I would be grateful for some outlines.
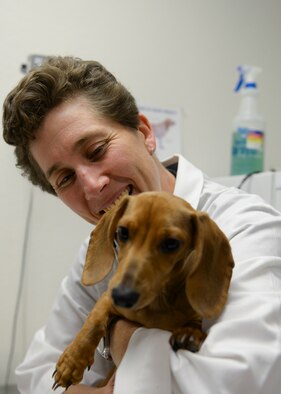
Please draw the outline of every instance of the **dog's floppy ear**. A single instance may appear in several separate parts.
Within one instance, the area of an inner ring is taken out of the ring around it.
[[[197,212],[191,215],[192,226],[194,233],[194,249],[189,259],[188,264],[190,268],[186,283],[186,294],[191,305],[194,309],[201,317],[210,318],[218,316],[221,312],[226,302],[232,271],[234,264],[229,241],[213,220],[206,214]]]
[[[129,199],[128,195],[121,200],[121,202],[114,207],[102,217],[93,231],[92,231],[86,256],[86,260],[83,271],[82,278],[82,283],[87,286],[95,284],[102,280],[111,270],[114,259],[114,249],[113,242],[118,221],[122,216],[127,206]]]

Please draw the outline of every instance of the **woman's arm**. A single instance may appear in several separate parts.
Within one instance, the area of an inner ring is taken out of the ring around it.
[[[118,367],[122,360],[127,349],[131,337],[136,330],[141,325],[129,321],[120,319],[115,323],[111,329],[110,336],[110,350],[111,354],[114,364]]]
[[[81,276],[87,248],[87,242],[85,242],[81,248],[76,261],[68,277],[64,279],[61,286],[54,305],[48,319],[46,326],[40,329],[35,335],[23,361],[16,369],[17,384],[22,394],[48,394],[52,392],[52,386],[54,382],[52,376],[57,360],[67,345],[74,337],[81,327],[99,295],[106,287],[106,283],[101,284],[99,288],[94,287],[86,288],[81,285]],[[112,363],[104,359],[96,353],[94,366],[90,370],[85,372],[83,381],[81,383],[91,386],[95,382],[105,378],[108,369],[112,368]],[[64,391],[63,388],[57,388],[56,393],[60,394]]]

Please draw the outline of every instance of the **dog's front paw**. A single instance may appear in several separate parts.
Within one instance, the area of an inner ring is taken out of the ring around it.
[[[174,351],[176,351],[180,349],[184,349],[188,350],[192,352],[197,352],[200,348],[202,343],[206,337],[206,334],[204,333],[199,329],[191,327],[185,327],[174,331],[170,339],[170,343]]]
[[[71,343],[65,350],[59,359],[57,363],[56,368],[53,374],[54,382],[52,389],[55,390],[59,387],[63,387],[67,389],[69,386],[77,384],[82,380],[85,369],[90,367],[94,363],[94,358],[93,353],[89,353],[88,351],[84,351]]]

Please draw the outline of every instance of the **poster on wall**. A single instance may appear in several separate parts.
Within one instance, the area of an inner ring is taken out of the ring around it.
[[[156,155],[160,160],[164,160],[176,153],[182,153],[182,111],[179,109],[167,109],[154,107],[150,106],[140,105],[138,106],[140,113],[144,114],[148,118],[153,129],[156,137],[157,146],[156,151]]]

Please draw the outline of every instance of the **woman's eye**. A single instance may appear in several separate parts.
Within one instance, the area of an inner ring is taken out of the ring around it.
[[[67,173],[69,174],[64,175],[57,180],[56,185],[56,189],[61,189],[69,185],[72,181],[74,177],[74,172]]]
[[[98,161],[104,154],[106,150],[107,145],[108,144],[104,143],[98,146],[93,149],[90,149],[87,155],[87,157],[90,161],[95,162],[93,161]]]

